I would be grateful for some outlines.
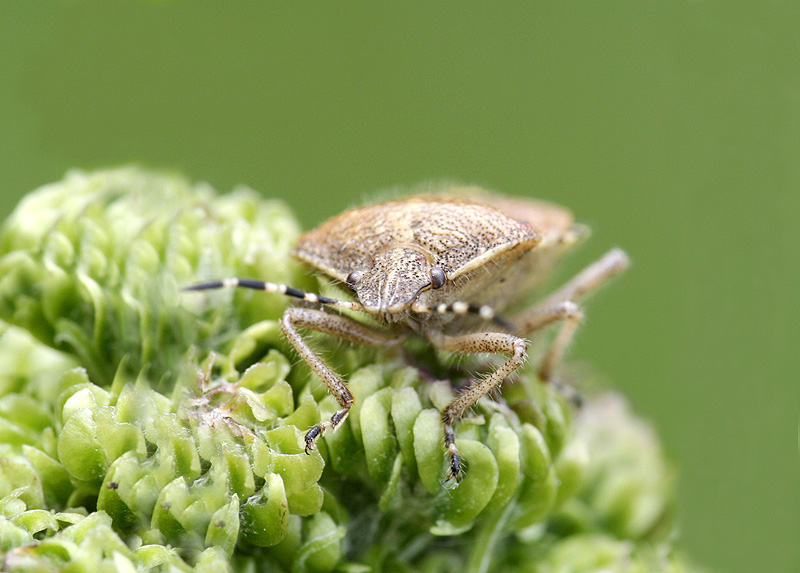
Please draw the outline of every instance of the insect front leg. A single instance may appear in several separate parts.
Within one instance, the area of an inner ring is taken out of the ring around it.
[[[303,337],[298,333],[297,328],[307,328],[335,336],[352,342],[374,346],[389,346],[401,343],[404,337],[398,335],[376,331],[346,316],[327,313],[316,309],[288,307],[279,324],[285,336],[312,370],[325,384],[341,408],[331,418],[311,428],[305,435],[305,445],[306,453],[314,449],[316,440],[324,434],[327,429],[336,429],[342,424],[354,402],[354,397],[345,383],[310,347]]]
[[[510,319],[515,332],[527,335],[542,329],[556,322],[564,321],[562,327],[539,368],[539,377],[544,381],[550,381],[583,316],[583,312],[576,302],[597,289],[614,276],[625,270],[629,264],[628,256],[620,249],[613,249],[597,261],[585,269],[557,291],[530,309]]]
[[[450,458],[450,468],[446,479],[459,481],[461,473],[461,461],[455,445],[454,423],[461,417],[464,412],[476,404],[479,400],[497,387],[506,378],[524,363],[527,357],[527,344],[525,340],[512,334],[496,332],[477,333],[458,336],[449,336],[435,331],[427,333],[427,337],[435,346],[449,351],[463,353],[494,353],[511,354],[511,357],[488,376],[475,382],[443,409],[441,415],[444,428],[444,443]]]

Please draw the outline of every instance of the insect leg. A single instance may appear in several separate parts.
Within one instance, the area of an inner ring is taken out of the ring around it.
[[[441,413],[444,430],[444,442],[450,458],[450,468],[446,479],[459,481],[461,472],[461,460],[456,449],[453,425],[464,412],[476,404],[478,400],[500,385],[502,381],[523,364],[527,356],[527,344],[525,340],[512,334],[496,332],[476,333],[458,336],[449,336],[437,331],[427,333],[428,338],[435,346],[449,351],[463,353],[496,353],[511,354],[511,357],[488,376],[475,382],[450,403]]]
[[[285,336],[312,370],[325,384],[338,403],[340,408],[329,420],[323,421],[309,430],[305,437],[305,448],[307,453],[314,449],[316,440],[330,428],[335,430],[345,420],[354,401],[354,397],[344,382],[310,347],[298,332],[296,328],[307,328],[335,336],[353,342],[375,346],[388,346],[401,343],[404,337],[393,334],[381,332],[368,327],[348,317],[336,314],[330,314],[316,309],[289,307],[285,312],[280,322],[280,326]]]
[[[553,302],[567,300],[577,301],[594,291],[604,284],[611,278],[627,269],[630,264],[627,254],[620,249],[613,249],[587,267],[566,284],[546,299]]]
[[[583,312],[575,302],[598,288],[614,276],[625,270],[629,264],[628,256],[621,249],[614,249],[585,269],[557,291],[531,309],[511,319],[515,332],[527,334],[537,331],[555,322],[563,321],[563,325],[551,347],[539,368],[540,379],[547,381],[552,377],[554,370],[571,340],[578,325],[583,317]]]

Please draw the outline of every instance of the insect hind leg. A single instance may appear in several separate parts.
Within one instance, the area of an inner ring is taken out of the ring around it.
[[[576,302],[596,290],[614,276],[625,270],[629,265],[629,259],[621,249],[613,249],[581,272],[557,291],[532,308],[512,318],[513,331],[523,334],[529,334],[540,330],[556,322],[563,322],[561,328],[539,368],[539,377],[544,381],[549,381],[569,344],[583,317],[583,311]]]

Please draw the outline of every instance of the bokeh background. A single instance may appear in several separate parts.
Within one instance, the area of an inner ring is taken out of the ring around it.
[[[566,275],[619,244],[635,261],[629,273],[593,299],[571,357],[591,364],[606,384],[624,390],[638,412],[652,420],[679,472],[679,507],[683,544],[696,560],[718,571],[800,571],[800,466],[798,462],[800,233],[800,13],[795,2],[629,1],[613,2],[411,3],[117,2],[0,2],[0,213],[5,216],[25,192],[61,177],[71,167],[92,168],[131,163],[176,170],[226,191],[241,183],[289,202],[306,228],[386,188],[443,178],[482,184],[506,193],[546,198],[568,206],[595,230],[593,238],[567,263]]]

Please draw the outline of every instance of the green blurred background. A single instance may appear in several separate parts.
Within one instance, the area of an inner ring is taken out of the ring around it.
[[[566,275],[619,244],[635,261],[629,273],[588,303],[588,319],[571,353],[629,396],[636,410],[653,421],[679,471],[682,542],[697,561],[719,571],[800,571],[800,465],[798,461],[798,342],[800,171],[800,15],[793,2],[622,2],[470,4],[277,4],[257,2],[74,2],[0,3],[0,212],[4,217],[25,192],[59,178],[71,167],[91,168],[130,163],[173,169],[227,191],[240,182],[289,202],[306,228],[384,188],[442,178],[478,183],[509,193],[550,199],[568,206],[594,228],[594,236],[567,265]]]

